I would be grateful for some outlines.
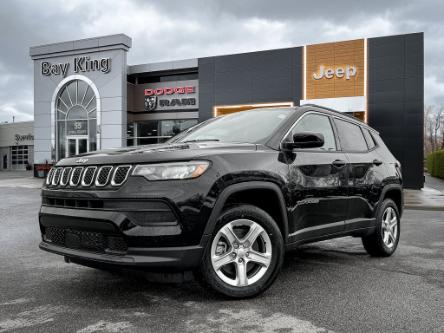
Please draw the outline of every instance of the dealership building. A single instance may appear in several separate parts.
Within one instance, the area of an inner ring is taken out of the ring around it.
[[[33,146],[34,137],[33,134],[33,121],[29,121],[25,122],[0,123],[0,171],[11,170],[23,170],[30,169],[33,164],[34,151]]]
[[[209,118],[253,108],[294,106],[311,103],[329,107],[356,117],[378,130],[389,148],[402,164],[406,188],[419,188],[423,187],[423,134],[424,66],[423,32],[401,35],[360,39],[238,54],[134,65],[127,65],[127,55],[132,45],[131,38],[122,34],[30,47],[30,55],[34,62],[34,160],[37,166],[66,157],[94,150],[135,145],[160,143],[179,132]]]

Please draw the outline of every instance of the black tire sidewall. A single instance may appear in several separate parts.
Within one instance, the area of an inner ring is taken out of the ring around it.
[[[205,249],[201,269],[201,274],[207,284],[213,289],[219,293],[231,298],[244,298],[253,297],[266,290],[276,278],[282,265],[284,253],[282,234],[272,217],[264,211],[254,206],[248,205],[238,205],[231,208],[222,213],[216,224],[213,234]],[[232,286],[224,282],[216,273],[213,268],[211,260],[211,245],[217,233],[223,226],[232,221],[240,218],[249,219],[261,225],[270,237],[272,249],[272,256],[270,265],[267,271],[263,277],[252,285],[241,287]]]

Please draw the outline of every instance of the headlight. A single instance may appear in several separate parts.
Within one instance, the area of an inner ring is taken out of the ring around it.
[[[192,161],[188,162],[181,162],[158,164],[137,165],[134,169],[132,175],[135,176],[143,176],[149,180],[169,180],[188,179],[197,178],[205,172],[209,166],[209,162],[205,161]]]

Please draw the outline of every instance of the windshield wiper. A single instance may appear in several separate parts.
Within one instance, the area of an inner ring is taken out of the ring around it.
[[[221,141],[218,139],[193,139],[195,140],[191,140],[183,141],[183,143],[187,143],[200,142],[212,141],[216,142],[217,141]]]

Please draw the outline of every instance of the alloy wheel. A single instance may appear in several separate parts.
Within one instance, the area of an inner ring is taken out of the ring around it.
[[[220,279],[231,286],[240,287],[248,286],[256,282],[264,276],[270,266],[272,257],[272,250],[271,241],[267,233],[263,227],[254,221],[247,219],[238,219],[230,222],[223,226],[218,232],[213,240],[211,248],[211,262],[214,270]]]
[[[382,235],[384,244],[389,248],[393,248],[396,242],[398,235],[398,219],[397,215],[395,211],[392,207],[387,207],[383,214],[382,221]]]

